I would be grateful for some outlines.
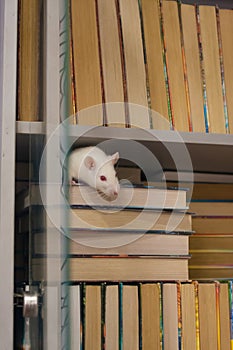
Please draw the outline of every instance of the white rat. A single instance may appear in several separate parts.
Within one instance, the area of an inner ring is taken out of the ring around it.
[[[102,193],[110,200],[114,200],[118,195],[120,187],[119,183],[114,167],[119,158],[119,153],[117,152],[112,155],[106,155],[106,153],[99,148],[95,146],[88,147],[78,148],[73,150],[69,156],[68,165],[68,177],[70,184],[74,184],[74,179],[85,183],[91,187]]]

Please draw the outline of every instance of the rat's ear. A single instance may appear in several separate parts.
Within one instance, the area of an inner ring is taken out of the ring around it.
[[[84,161],[85,166],[90,170],[94,169],[96,165],[95,161],[91,156],[87,156]]]
[[[117,152],[111,156],[111,158],[113,165],[115,165],[119,159],[119,152]]]

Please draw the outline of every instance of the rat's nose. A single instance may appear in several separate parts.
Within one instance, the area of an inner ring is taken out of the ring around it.
[[[119,192],[115,191],[113,192],[114,196],[117,196],[119,194],[117,193]]]

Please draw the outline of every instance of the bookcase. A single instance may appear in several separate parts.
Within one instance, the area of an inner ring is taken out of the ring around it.
[[[45,93],[44,122],[16,122],[16,77],[17,27],[17,0],[0,2],[0,24],[1,28],[0,47],[0,114],[0,151],[1,155],[0,164],[1,183],[0,198],[0,231],[1,243],[0,248],[1,264],[0,268],[1,274],[0,291],[3,310],[0,315],[0,336],[3,348],[9,349],[13,348],[14,266],[14,240],[15,186],[15,160],[27,163],[32,161],[37,168],[44,143],[59,124],[61,113],[64,113],[66,101],[60,106],[59,76],[60,60],[59,22],[64,4],[51,0],[47,0],[45,4],[45,52],[44,56],[45,74]],[[233,182],[233,163],[229,160],[233,159],[233,135],[193,133],[180,132],[181,139],[171,131],[150,130],[146,132],[136,129],[128,129],[109,127],[92,128],[87,126],[71,125],[70,129],[69,142],[79,139],[79,145],[93,145],[109,139],[118,140],[117,142],[123,142],[129,139],[134,140],[147,147],[156,157],[159,161],[163,170],[169,172],[175,172],[176,168],[169,154],[171,148],[177,155],[184,146],[190,156],[194,176],[217,176],[220,182]],[[63,263],[62,259],[56,266],[48,259],[46,268],[49,284],[45,287],[44,310],[44,349],[61,349],[65,336],[61,337],[60,329],[64,322],[66,315],[66,308],[61,306],[62,293],[67,292],[61,288],[62,274],[66,272],[62,270]],[[62,174],[59,161],[60,139],[55,137],[56,157],[48,150],[46,156],[57,170],[57,182],[61,181]],[[62,243],[59,237],[48,235],[47,243],[48,251],[55,246],[58,256],[62,251]],[[161,176],[161,174],[153,172],[148,168],[152,180]],[[47,230],[55,230],[52,224],[47,222]],[[186,176],[189,168],[178,169]],[[44,175],[49,177],[49,173]]]

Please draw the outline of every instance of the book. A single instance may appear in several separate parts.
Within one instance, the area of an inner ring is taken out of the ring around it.
[[[77,119],[78,124],[83,125],[103,125],[103,120],[102,107],[99,106],[102,102],[101,80],[100,63],[97,26],[96,9],[95,1],[91,0],[84,1],[80,0],[71,0],[71,21],[73,61],[75,82],[75,88],[77,99],[78,114]]]
[[[218,343],[217,336],[218,332],[217,327],[217,319],[216,296],[216,288],[215,283],[199,283],[198,290],[199,311],[200,333],[200,342],[201,348],[207,350],[211,350],[218,349]]]
[[[145,211],[145,216],[144,214],[135,221],[130,221],[136,219],[140,213],[140,211],[125,210],[112,213],[104,210],[100,211],[88,209],[76,209],[68,227],[68,234],[70,238],[75,237],[76,235],[85,240],[84,233],[87,229],[90,229],[89,236],[93,233],[98,233],[100,239],[105,238],[101,235],[110,232],[110,241],[118,231],[119,235],[119,238],[125,239],[121,234],[127,234],[125,238],[131,238],[127,235],[131,234],[135,235],[134,238],[139,238],[138,233],[141,236],[147,231],[158,233],[166,234],[170,232],[183,234],[188,234],[192,232],[192,214],[176,212],[163,212]],[[16,219],[16,224],[18,233],[27,233],[29,230],[29,218],[31,218],[32,223],[30,229],[35,234],[44,232],[46,221],[45,209],[41,206],[32,206],[30,212],[27,210],[21,213]],[[81,217],[82,221],[76,216],[76,214]],[[148,220],[152,220],[149,226]],[[128,227],[123,227],[126,223]],[[90,223],[90,214],[92,218]]]
[[[184,182],[213,183],[225,183],[232,184],[233,182],[233,178],[232,174],[215,173],[201,172],[190,172],[186,171],[182,172],[180,170],[178,174],[177,171],[164,171],[164,173],[162,179],[164,181],[175,181],[180,183]]]
[[[21,121],[40,121],[40,103],[41,97],[40,84],[42,84],[40,77],[41,44],[42,30],[41,20],[42,6],[42,2],[39,0],[26,0],[20,1],[19,12],[19,35],[18,58],[18,119]]]
[[[216,10],[214,6],[207,6],[201,5],[199,7],[200,29],[201,39],[202,45],[203,63],[204,75],[207,99],[208,111],[208,120],[209,124],[208,126],[209,132],[214,133],[226,133],[223,100],[220,66],[219,57],[219,47],[217,29],[216,14]]]
[[[111,212],[112,211],[102,209],[101,211],[83,208],[73,209],[70,211],[69,224],[69,228],[71,231],[80,228],[99,229],[132,230],[141,232],[152,231],[182,232],[183,231],[187,232],[192,230],[191,219],[191,214],[179,212],[161,212],[153,210],[146,210],[142,211],[138,210],[123,210]]]
[[[81,345],[80,331],[81,331],[80,313],[81,309],[80,300],[80,286],[78,285],[73,285],[69,287],[69,302],[70,322],[70,329],[69,327],[70,333],[70,349],[72,350],[79,349]]]
[[[150,124],[148,107],[147,94],[146,75],[143,48],[141,27],[138,2],[134,0],[123,1],[125,0],[119,0],[119,6],[123,43],[125,72],[125,76],[127,88],[127,99],[125,102],[129,102],[128,108],[129,120],[126,120],[126,124],[128,124],[132,127],[150,128]],[[128,27],[130,22],[130,28]]]
[[[233,103],[231,95],[231,92],[233,88],[233,77],[232,58],[231,60],[233,49],[233,45],[230,33],[233,33],[233,14],[232,10],[220,9],[219,11],[220,21],[220,25],[221,43],[223,56],[224,74],[224,81],[226,92],[227,112],[228,120],[228,124],[230,133],[233,133]]]
[[[233,201],[233,184],[221,183],[194,183],[193,193],[192,195],[192,199],[200,200],[219,201]],[[186,188],[188,188],[188,184],[181,184]]]
[[[118,285],[107,285],[106,288],[105,314],[105,332],[106,330],[105,339],[105,349],[108,350],[118,350],[119,348],[119,300]]]
[[[233,234],[231,235],[217,234],[202,234],[196,233],[191,237],[189,246],[190,250],[190,252],[195,252],[195,250],[203,250],[207,251],[208,250],[217,252],[221,253],[226,252],[233,251]]]
[[[220,283],[219,303],[220,321],[220,348],[223,349],[230,350],[230,327],[229,316],[230,312],[229,305],[229,296],[228,283]]]
[[[139,348],[139,315],[138,292],[138,285],[123,285],[122,296],[122,332],[123,330],[122,345],[123,349],[127,349],[132,350]]]
[[[122,208],[126,207],[131,208],[158,209],[168,209],[187,210],[186,191],[185,189],[171,188],[167,188],[161,184],[160,187],[141,185],[143,184],[129,185],[126,184],[121,186],[118,197],[113,202],[106,199],[94,189],[85,185],[77,185],[69,186],[68,191],[68,200],[70,205],[74,207],[84,206],[105,207],[112,208],[117,207]],[[22,191],[17,196],[17,200],[16,205],[17,211],[22,210],[32,205],[40,205],[48,203],[42,203],[41,193],[47,188],[45,186],[36,184],[31,184],[29,189]],[[61,188],[59,185],[48,185],[48,189],[55,191]],[[43,194],[43,200],[45,197]]]
[[[175,283],[164,283],[162,288],[163,292],[163,320],[164,342],[164,350],[178,350],[178,316],[177,293],[177,284]]]
[[[123,76],[121,58],[121,47],[118,24],[118,14],[116,10],[116,5],[114,0],[110,0],[106,1],[102,0],[98,0],[97,2],[100,43],[102,67],[104,94],[104,99],[106,111],[106,123],[115,127],[118,126],[125,126],[126,122],[125,117],[124,99]]]
[[[202,80],[201,76],[200,61],[198,42],[197,37],[197,33],[196,14],[194,5],[181,4],[181,19],[182,23],[183,43],[184,47],[185,63],[187,71],[188,94],[189,98],[190,108],[191,121],[192,125],[192,131],[197,132],[205,132],[205,127],[203,105]]]
[[[214,266],[223,267],[225,266],[227,268],[228,266],[232,268],[233,266],[233,250],[225,250],[227,251],[221,250],[205,250],[200,249],[198,250],[194,250],[190,251],[191,257],[190,261],[190,265],[197,266],[204,266],[206,267],[210,265],[214,267]]]
[[[180,181],[179,184],[175,181],[166,181],[167,188],[178,188],[178,184],[182,188],[186,188],[187,201],[193,200],[198,201],[204,200],[205,201],[233,201],[233,183],[220,183],[202,182],[196,182],[194,175],[194,182],[186,182]]]
[[[164,40],[166,44],[166,55],[167,65],[170,96],[172,113],[174,117],[174,128],[179,131],[189,131],[187,100],[186,92],[185,88],[184,75],[182,54],[181,47],[180,28],[177,3],[176,1],[163,1],[162,6],[162,13],[164,33]]]
[[[221,280],[228,280],[232,278],[233,274],[233,267],[231,266],[223,266],[213,265],[215,266],[209,265],[210,266],[202,265],[189,265],[189,278],[193,280],[197,280],[201,281],[202,280],[206,281]]]
[[[161,333],[160,326],[160,321],[161,317],[160,312],[160,295],[161,291],[160,284],[153,283],[151,284],[141,284],[140,287],[141,312],[141,318],[142,336],[141,334],[142,340],[142,349],[145,350],[149,349],[160,350],[160,331]]]
[[[164,117],[167,122],[169,128],[168,104],[166,90],[166,86],[164,72],[163,53],[163,49],[161,37],[160,24],[160,11],[158,3],[155,1],[150,1],[145,0],[141,1],[142,17],[144,33],[145,43],[145,49],[147,66],[150,101],[150,107],[152,110],[157,112]],[[161,129],[165,128],[166,124],[164,126],[160,124],[161,122],[160,118],[156,118],[156,117],[152,111],[152,124],[154,129]]]
[[[163,258],[155,257],[95,257],[87,258],[69,258],[70,270],[70,281],[95,281],[99,280],[106,281],[137,281],[172,280],[188,280],[188,257],[180,258],[182,257],[176,258],[167,257]]]
[[[196,328],[195,305],[195,294],[194,285],[190,283],[185,283],[181,284],[181,304],[182,326],[182,334],[183,350],[196,350],[197,341],[196,340]]]
[[[229,295],[229,299],[230,315],[230,334],[231,348],[232,350],[233,344],[233,287],[232,289],[233,285],[233,281],[231,279],[229,282],[228,280]]]
[[[194,216],[192,219],[193,226],[193,230],[197,233],[199,234],[203,234],[218,235],[218,234],[231,236],[233,233],[233,216],[224,216],[220,217],[214,216]]]
[[[100,285],[86,285],[85,306],[85,349],[86,350],[101,349],[101,289]]]
[[[100,206],[104,207],[107,206],[108,208],[115,207],[124,208],[122,207],[133,208],[156,209],[174,209],[185,210],[187,209],[186,194],[185,190],[158,188],[151,186],[136,185],[132,186],[121,186],[118,197],[113,201],[108,201],[102,197],[99,193],[92,188],[88,186],[70,186],[69,191],[69,204],[74,207],[75,206]]]
[[[148,233],[144,234],[129,232],[113,232],[101,233],[103,232],[76,231],[75,236],[72,235],[69,241],[69,254],[76,255],[125,255],[129,256],[134,255],[148,255],[175,256],[175,255],[179,256],[189,255],[189,234],[164,234]],[[39,233],[34,234],[34,254],[43,254],[45,250],[43,241],[40,240],[44,237]]]
[[[219,216],[228,217],[233,216],[233,201],[195,201],[191,202],[190,203],[190,211],[194,213],[198,216],[210,216],[208,217]]]

